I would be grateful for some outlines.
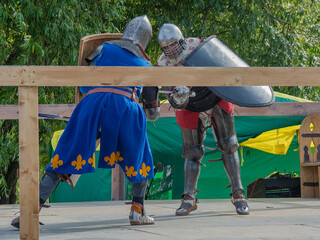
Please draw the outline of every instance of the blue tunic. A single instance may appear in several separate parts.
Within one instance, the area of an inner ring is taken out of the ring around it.
[[[127,97],[113,93],[97,92],[84,97],[76,107],[59,141],[50,163],[45,170],[61,173],[72,174],[81,174],[95,171],[95,148],[96,141],[99,131],[101,131],[100,154],[98,165],[99,168],[114,168],[116,163],[120,165],[129,181],[135,183],[154,177],[153,168],[153,161],[151,151],[147,137],[146,128],[146,119],[145,114],[141,106]],[[105,43],[101,52],[94,60],[95,66],[151,66],[148,62],[138,57],[116,45]],[[82,93],[88,91],[93,87],[85,87],[81,88]],[[139,97],[142,87],[136,86]],[[119,88],[124,91],[130,91],[130,90]]]

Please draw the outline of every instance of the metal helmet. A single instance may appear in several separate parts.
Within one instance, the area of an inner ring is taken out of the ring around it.
[[[179,28],[175,25],[166,23],[160,28],[158,35],[158,41],[160,46],[166,57],[177,60],[180,55],[186,47],[186,44],[183,36]]]
[[[132,40],[134,44],[138,44],[145,50],[152,35],[152,27],[150,22],[147,16],[145,14],[144,16],[140,16],[133,19],[126,25],[122,38]]]

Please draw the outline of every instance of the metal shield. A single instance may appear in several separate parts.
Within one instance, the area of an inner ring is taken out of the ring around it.
[[[191,52],[182,62],[183,66],[202,67],[249,67],[249,65],[245,62],[230,49],[218,39],[214,36],[211,36],[206,39]],[[274,103],[275,98],[273,90],[270,86],[209,86],[208,88],[216,95],[221,98],[232,103],[240,106],[251,107],[263,107],[268,106]]]

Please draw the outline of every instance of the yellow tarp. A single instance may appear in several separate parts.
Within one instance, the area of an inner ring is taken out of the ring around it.
[[[53,136],[51,140],[51,144],[53,149],[54,152],[56,148],[56,147],[61,136],[64,130],[58,130],[57,132],[56,130],[53,134]]]
[[[56,147],[61,136],[64,130],[57,130],[59,131],[55,131],[51,140],[51,144],[54,152],[56,148]],[[100,143],[96,149],[98,152],[100,149]]]
[[[296,126],[292,126],[268,131],[261,134],[257,137],[255,138],[251,138],[239,144],[239,145],[256,149],[266,152],[274,154],[285,155],[296,133],[299,129],[301,125],[294,125]]]

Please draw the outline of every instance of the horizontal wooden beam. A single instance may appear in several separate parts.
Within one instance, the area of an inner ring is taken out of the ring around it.
[[[238,116],[305,116],[317,113],[320,113],[320,102],[278,102],[280,103],[275,103],[269,107],[253,108],[235,106],[235,115]],[[73,109],[74,111],[75,104],[39,104],[39,118],[50,119],[56,119],[67,120],[71,116]],[[0,105],[0,119],[19,119],[18,105]],[[166,103],[161,105],[161,117],[175,117],[174,109],[168,104]]]
[[[58,119],[65,119],[70,117],[75,107],[75,104],[39,104],[38,106],[40,117],[38,118],[49,119],[53,118]],[[19,119],[19,112],[18,105],[0,105],[0,119],[5,119],[10,120]],[[51,118],[50,115],[54,115]]]
[[[170,86],[186,85],[189,86],[257,86],[261,85],[276,86],[320,86],[320,67],[309,68],[295,67],[251,67],[243,68],[199,67],[167,67],[163,68],[159,67],[98,67],[76,66],[0,66],[0,86],[88,86],[88,84],[92,86]]]
[[[272,105],[267,107],[253,108],[235,106],[235,115],[244,116],[306,116],[311,114],[320,113],[320,102],[277,102]]]

